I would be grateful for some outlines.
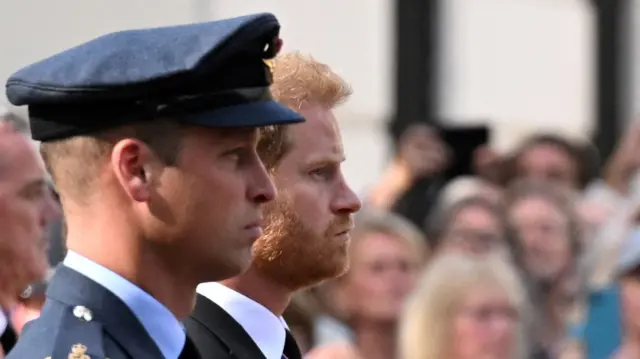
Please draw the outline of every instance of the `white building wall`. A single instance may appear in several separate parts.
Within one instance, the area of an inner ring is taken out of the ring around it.
[[[4,82],[11,73],[24,65],[107,32],[123,29],[203,21],[257,11],[271,11],[281,19],[284,51],[301,50],[330,65],[353,85],[354,97],[339,111],[348,158],[345,168],[346,176],[356,190],[362,192],[376,180],[385,163],[388,151],[385,123],[392,114],[391,104],[393,80],[393,2],[389,0],[303,0],[55,0],[5,0],[0,2],[0,81]],[[574,135],[585,135],[592,117],[591,39],[592,21],[585,0],[443,0],[444,6],[441,104],[441,116],[466,122],[488,117],[497,127],[496,145],[505,147],[531,129],[550,128]]]
[[[510,148],[525,135],[534,131],[552,131],[578,137],[587,137],[592,129],[594,113],[594,50],[593,46],[594,24],[590,0],[445,0],[441,81],[441,117],[463,121],[489,120],[495,129],[494,143],[501,149]]]

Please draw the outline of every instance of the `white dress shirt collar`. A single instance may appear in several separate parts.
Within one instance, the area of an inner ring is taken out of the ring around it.
[[[287,324],[282,317],[278,317],[262,305],[251,299],[219,283],[211,282],[198,285],[197,292],[210,300],[222,308],[238,322],[254,341],[264,355],[266,359],[281,359],[285,345]]]
[[[9,323],[9,319],[7,316],[7,315],[1,307],[0,309],[0,336],[4,334],[4,333],[8,327]]]
[[[64,265],[82,274],[106,288],[124,302],[138,319],[162,353],[165,359],[178,359],[186,340],[184,328],[171,311],[148,293],[114,272],[73,251],[69,251],[64,261]]]

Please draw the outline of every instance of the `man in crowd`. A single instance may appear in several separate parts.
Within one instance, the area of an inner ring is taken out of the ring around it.
[[[198,283],[221,280],[238,274],[250,265],[252,243],[261,235],[262,204],[275,198],[275,189],[256,151],[259,126],[303,122],[302,116],[270,99],[271,74],[264,61],[275,56],[280,46],[278,21],[272,14],[259,14],[206,23],[120,32],[104,36],[22,69],[7,81],[7,97],[16,105],[28,105],[33,138],[42,141],[42,154],[58,189],[67,225],[66,240],[69,252],[50,283],[41,317],[26,327],[22,337],[8,358],[156,358],[171,359],[200,357],[180,323],[192,310]]]
[[[17,305],[20,294],[33,281],[44,280],[48,266],[46,251],[46,226],[59,216],[59,210],[48,189],[44,167],[33,146],[25,136],[10,122],[0,119],[0,227],[2,232],[0,239],[0,354],[5,353],[12,349],[17,337],[16,329],[11,326],[9,314]]]
[[[184,324],[203,357],[233,358],[299,359],[301,355],[281,316],[295,291],[339,275],[348,268],[347,253],[352,225],[351,215],[360,209],[361,203],[346,183],[341,170],[341,164],[345,158],[342,142],[333,108],[347,99],[350,93],[348,85],[327,66],[295,52],[276,58],[273,65],[274,81],[271,89],[277,101],[304,115],[306,122],[289,128],[274,126],[263,129],[258,150],[278,189],[278,199],[266,206],[265,233],[254,245],[252,266],[244,274],[219,283],[207,283],[199,286],[195,311]]]

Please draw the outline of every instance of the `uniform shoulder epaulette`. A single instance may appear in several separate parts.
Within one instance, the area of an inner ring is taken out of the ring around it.
[[[104,351],[104,342],[103,344],[104,333],[102,325],[98,322],[93,320],[93,315],[90,309],[83,306],[68,307],[63,314],[53,342],[52,354],[44,359],[108,359]]]

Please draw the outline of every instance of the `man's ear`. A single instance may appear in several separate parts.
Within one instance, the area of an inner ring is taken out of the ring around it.
[[[149,200],[155,173],[153,163],[154,155],[150,148],[144,143],[135,139],[123,139],[115,144],[111,154],[111,165],[117,179],[125,193],[133,200],[139,202],[145,202]]]

